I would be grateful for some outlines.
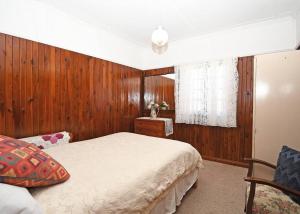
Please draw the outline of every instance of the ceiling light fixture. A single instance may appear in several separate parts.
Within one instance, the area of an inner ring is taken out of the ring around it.
[[[160,54],[164,53],[167,50],[168,46],[168,35],[167,31],[162,28],[162,26],[158,26],[157,29],[154,30],[152,34],[151,41],[152,39],[152,49],[155,53]]]

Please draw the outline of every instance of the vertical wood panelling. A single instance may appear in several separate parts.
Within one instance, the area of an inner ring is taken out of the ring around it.
[[[25,107],[24,115],[24,119],[25,123],[24,132],[25,135],[33,135],[33,113],[34,115],[33,109],[33,105],[32,101],[33,95],[33,52],[32,42],[30,41],[26,41],[26,67],[25,76],[26,74],[25,83],[25,98],[24,109]]]
[[[101,136],[121,131],[134,131],[133,122],[139,114],[143,96],[139,93],[144,90],[142,86],[142,72],[136,69],[62,49],[3,34],[0,34],[0,134],[16,137],[23,137],[64,130],[74,133],[75,140],[82,140]],[[253,77],[253,57],[244,57],[239,59],[238,67],[239,73],[239,85],[237,115],[238,128],[207,127],[195,125],[175,124],[174,129],[174,138],[189,143],[199,150],[205,158],[243,164],[243,157],[251,157],[252,139]],[[173,67],[144,71],[145,76],[166,74],[175,72]],[[160,111],[160,116],[171,117],[175,119],[174,111]],[[172,94],[172,90],[167,90]],[[143,113],[148,114],[148,110]]]
[[[1,87],[1,85],[4,86],[5,86],[5,53],[6,55],[5,46],[5,35],[0,33],[0,129],[0,133],[5,131],[5,112],[6,108],[5,101],[5,87]]]
[[[26,40],[22,39],[20,39],[20,81],[19,79],[20,86],[19,91],[20,89],[20,120],[19,118],[20,129],[25,131],[24,132],[26,133],[25,109],[27,105],[26,104],[26,73],[27,65],[26,67],[27,62],[26,59],[26,55],[27,49]]]
[[[253,57],[243,57],[238,59],[239,85],[237,107],[237,120],[238,128],[227,128],[207,126],[180,124],[174,124],[174,133],[173,138],[182,141],[187,142],[194,146],[201,153],[204,158],[234,164],[246,166],[243,160],[246,157],[251,157],[252,151],[252,129],[253,95]],[[146,71],[144,72],[144,76],[158,75],[175,72],[170,68],[164,68],[160,70],[158,69]],[[172,117],[175,121],[175,111],[159,111],[159,117]],[[145,109],[143,114],[146,116],[149,115],[149,111]],[[156,96],[154,94],[148,96]]]
[[[0,34],[0,134],[16,137],[24,137],[64,130],[74,133],[74,140],[82,140],[122,131],[133,131],[133,120],[139,116],[141,78],[142,72],[136,69],[81,54],[4,34]]]
[[[12,41],[12,91],[13,91],[12,95],[12,99],[13,119],[13,123],[15,127],[15,131],[18,136],[20,133],[21,126],[20,125],[21,118],[20,117],[20,91],[21,93],[20,86],[20,39],[13,36]]]
[[[13,44],[12,46],[13,42],[12,36],[6,36],[6,40],[5,53],[6,51],[5,58],[5,86],[4,85],[1,87],[5,87],[5,99],[4,101],[6,108],[4,114],[5,112],[5,133],[10,136],[16,134],[14,133],[15,127],[14,123],[13,104],[13,54],[13,49],[12,51]]]
[[[33,111],[32,124],[33,122],[33,134],[31,135],[36,135],[40,133],[39,130],[39,96],[40,92],[39,73],[39,56],[38,43],[33,42],[32,45],[32,85],[33,91],[31,99],[31,103]]]

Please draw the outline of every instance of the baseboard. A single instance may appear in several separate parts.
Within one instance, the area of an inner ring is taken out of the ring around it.
[[[248,168],[248,164],[243,162],[236,161],[223,159],[219,158],[204,156],[201,157],[205,160],[206,160],[218,162],[225,164],[227,164],[241,167]]]

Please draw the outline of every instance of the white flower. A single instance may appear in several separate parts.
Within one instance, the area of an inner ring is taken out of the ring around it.
[[[168,107],[168,104],[164,101],[161,103],[161,107]]]

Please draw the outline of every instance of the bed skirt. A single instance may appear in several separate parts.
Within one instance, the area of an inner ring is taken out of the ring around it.
[[[153,214],[171,214],[176,212],[176,207],[180,205],[182,200],[184,196],[193,185],[197,185],[197,182],[196,184],[198,178],[199,168],[195,168],[192,172],[181,178],[177,181],[163,194],[156,200],[148,210],[152,210],[148,213]]]

